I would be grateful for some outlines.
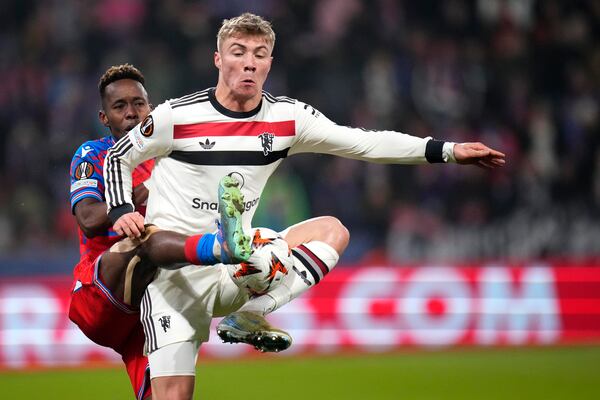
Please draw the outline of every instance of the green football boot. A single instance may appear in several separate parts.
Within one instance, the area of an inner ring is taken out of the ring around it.
[[[240,183],[234,178],[230,176],[225,176],[219,183],[218,192],[220,219],[218,223],[218,230],[217,239],[221,246],[221,262],[225,264],[236,264],[247,261],[251,254],[251,238],[245,234],[242,228],[242,223],[241,216],[244,211],[244,197],[240,190]]]
[[[279,352],[285,350],[291,346],[292,342],[291,336],[285,331],[272,327],[263,316],[257,313],[246,311],[239,311],[230,314],[223,319],[217,326],[217,333],[222,340],[226,343],[245,343],[250,345],[262,352]]]

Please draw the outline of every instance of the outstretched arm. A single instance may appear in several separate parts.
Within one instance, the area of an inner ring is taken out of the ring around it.
[[[486,168],[492,168],[504,165],[505,161],[505,155],[480,143],[456,143],[418,137],[393,131],[370,131],[338,125],[333,122],[311,107],[298,101],[295,107],[296,128],[296,138],[295,142],[289,151],[289,155],[307,152],[332,154],[349,158],[381,163],[402,164],[414,164],[455,162],[461,164],[474,164]]]
[[[458,164],[474,164],[483,168],[490,169],[505,165],[505,154],[491,148],[479,142],[474,142],[472,143],[458,143],[454,145],[454,158]]]

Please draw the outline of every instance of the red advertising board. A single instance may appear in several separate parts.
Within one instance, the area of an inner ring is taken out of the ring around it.
[[[579,342],[600,342],[600,267],[538,264],[515,267],[497,264],[466,267],[437,265],[394,268],[388,266],[336,267],[321,284],[268,317],[275,324],[290,332],[294,338],[294,345],[284,353],[290,355],[308,352],[327,353],[346,350],[361,351],[389,351],[405,347],[494,346],[549,345]],[[67,318],[71,279],[66,277],[0,279],[0,368],[17,368],[80,365],[96,361],[119,363],[119,358],[112,350],[99,347],[88,340]],[[201,357],[242,357],[253,352],[248,346],[220,344],[216,334],[212,334],[210,341],[201,347]]]

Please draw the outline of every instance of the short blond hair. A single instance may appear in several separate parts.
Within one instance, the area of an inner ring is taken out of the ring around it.
[[[251,35],[254,36],[263,36],[273,49],[275,41],[275,33],[270,22],[257,15],[246,12],[236,17],[229,19],[224,19],[217,35],[217,50],[220,51],[220,47],[223,42],[230,37]]]

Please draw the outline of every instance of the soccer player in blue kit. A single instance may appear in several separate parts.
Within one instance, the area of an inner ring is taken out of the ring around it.
[[[145,338],[140,320],[139,305],[146,286],[152,279],[158,266],[177,268],[173,263],[211,264],[230,256],[221,254],[220,241],[212,234],[187,236],[174,232],[162,231],[155,227],[148,227],[143,237],[136,241],[121,236],[113,230],[106,212],[107,208],[104,197],[104,180],[102,172],[107,151],[122,137],[150,113],[151,109],[141,72],[130,64],[110,67],[100,78],[99,86],[102,108],[99,112],[99,120],[110,130],[110,134],[99,139],[85,142],[77,149],[71,163],[71,206],[79,227],[80,259],[73,272],[74,278],[69,309],[69,318],[92,340],[100,345],[112,348],[121,355],[137,399],[149,399],[151,395],[148,362],[143,350]],[[154,163],[152,159],[134,169],[132,181],[136,211],[143,215],[148,191],[144,184],[150,175]],[[231,218],[221,218],[225,222],[237,221],[242,212],[241,195],[237,187],[223,187],[224,180],[219,183],[223,193],[227,193],[232,201],[220,198],[219,203],[223,209],[232,204],[239,208]],[[199,242],[211,244],[204,253],[198,254],[197,247]],[[236,229],[222,229],[224,237]],[[236,261],[246,260],[245,253],[241,258],[231,255]],[[230,234],[228,239],[233,243],[234,237]],[[249,255],[249,244],[245,247]],[[237,197],[239,204],[233,204]]]

